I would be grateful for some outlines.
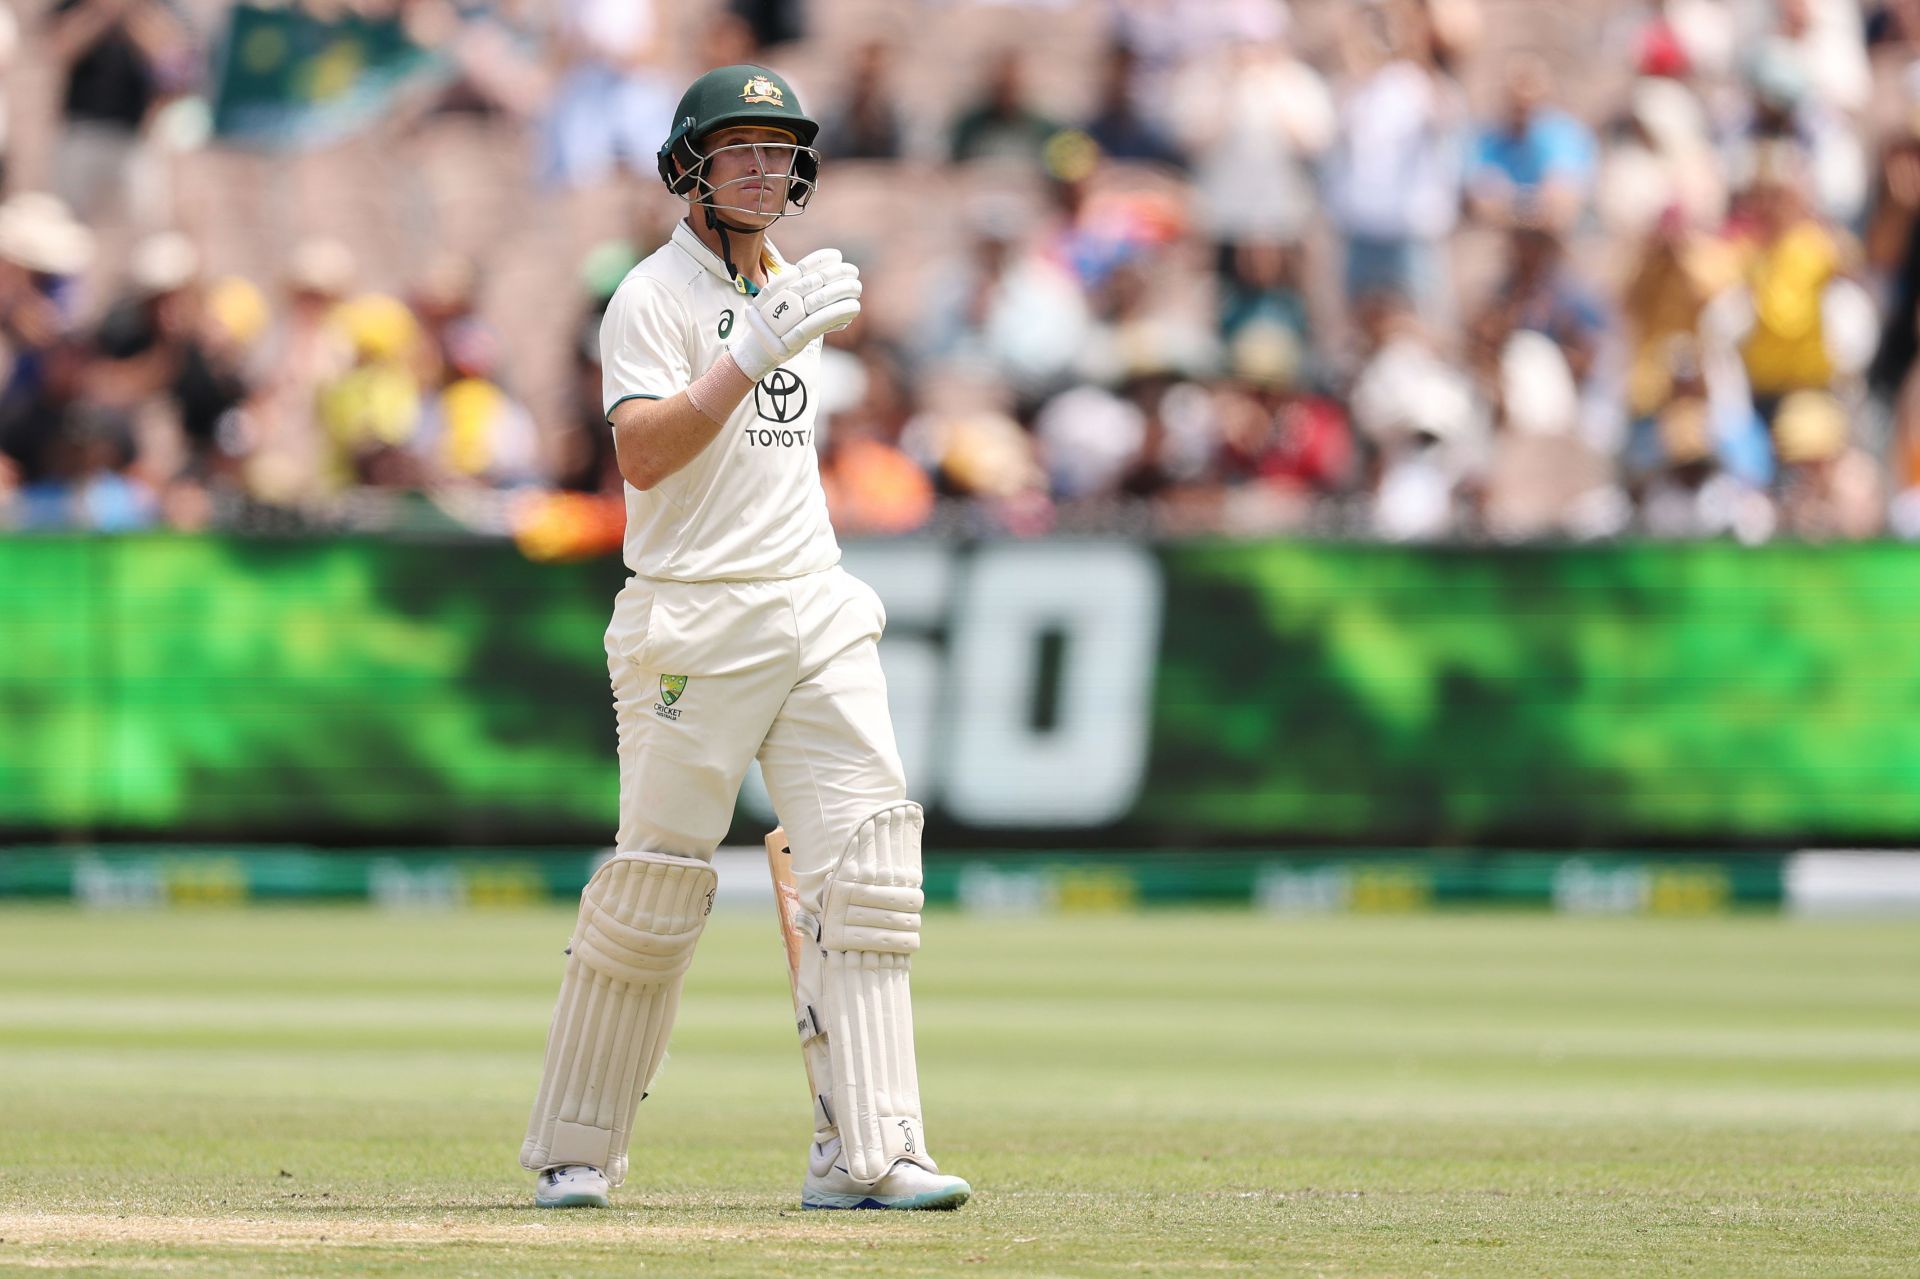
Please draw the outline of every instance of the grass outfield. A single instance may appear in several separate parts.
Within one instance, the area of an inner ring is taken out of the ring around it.
[[[1913,923],[1818,923],[1759,917],[1682,921],[1494,915],[1289,920],[1206,913],[988,921],[936,914],[916,970],[929,1133],[944,1166],[973,1180],[976,1200],[958,1214],[803,1214],[795,1209],[808,1119],[776,936],[758,912],[715,916],[692,972],[673,1058],[642,1111],[632,1176],[610,1212],[536,1213],[515,1162],[570,917],[560,911],[397,915],[348,908],[111,914],[0,908],[0,1274],[165,1269],[181,1274],[1014,1275],[1912,1276],[1920,1272],[1920,928]]]

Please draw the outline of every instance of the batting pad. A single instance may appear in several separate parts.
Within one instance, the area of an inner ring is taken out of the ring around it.
[[[664,1057],[684,976],[711,906],[717,879],[712,867],[702,862],[655,853],[628,853],[605,862],[585,888],[547,1046],[544,1073],[519,1161],[530,1171],[574,1162],[598,1167],[616,1187],[624,1180],[634,1112]]]
[[[816,955],[821,966],[818,987],[832,1082],[833,1119],[841,1137],[850,1175],[859,1182],[875,1182],[903,1157],[937,1172],[926,1150],[917,1080],[909,986],[909,960],[920,944],[922,811],[917,804],[905,803],[881,810],[861,825],[827,888]]]

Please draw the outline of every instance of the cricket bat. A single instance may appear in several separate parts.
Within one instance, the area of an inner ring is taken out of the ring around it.
[[[802,1020],[797,987],[799,965],[803,946],[812,943],[798,923],[799,907],[797,888],[793,879],[791,849],[784,828],[776,828],[765,839],[778,919],[788,961],[790,988],[794,995],[797,1016],[796,1025],[806,1040],[806,1021]],[[814,1076],[814,1065],[811,1053],[804,1042],[802,1054],[807,1074],[809,1090],[824,1112],[825,1102],[821,1099]]]
[[[784,828],[777,828],[765,837],[770,873],[775,893],[776,910],[789,966],[790,989],[796,988],[798,971],[803,945],[807,942],[796,921],[799,909],[797,892],[792,873],[791,851]]]

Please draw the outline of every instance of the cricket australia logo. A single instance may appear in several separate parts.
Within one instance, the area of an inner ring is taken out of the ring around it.
[[[775,368],[755,387],[755,406],[760,417],[779,423],[790,423],[801,417],[808,405],[808,393],[804,382],[795,374],[784,368]]]
[[[665,719],[678,721],[682,712],[674,706],[683,695],[688,683],[689,676],[662,674],[659,678],[660,701],[653,707],[655,714]]]

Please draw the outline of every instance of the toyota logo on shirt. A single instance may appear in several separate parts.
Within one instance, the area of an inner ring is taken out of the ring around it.
[[[755,387],[755,403],[758,414],[763,418],[781,423],[794,422],[805,412],[808,404],[808,394],[804,382],[795,374],[784,368],[775,368]]]

